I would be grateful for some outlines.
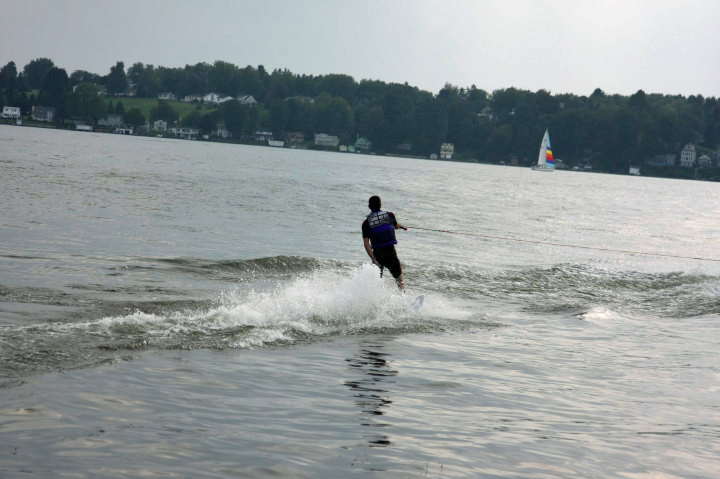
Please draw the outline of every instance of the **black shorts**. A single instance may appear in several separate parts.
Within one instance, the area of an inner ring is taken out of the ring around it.
[[[394,245],[377,248],[372,251],[378,263],[383,267],[389,270],[394,278],[398,278],[402,273],[402,268],[396,253]]]

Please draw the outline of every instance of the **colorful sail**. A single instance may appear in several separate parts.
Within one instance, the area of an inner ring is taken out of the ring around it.
[[[541,143],[539,153],[537,164],[533,169],[552,170],[555,168],[555,162],[553,157],[551,145],[548,130],[546,130]]]

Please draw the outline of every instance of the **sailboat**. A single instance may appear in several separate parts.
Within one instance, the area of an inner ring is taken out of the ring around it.
[[[540,146],[538,160],[536,165],[532,166],[532,169],[538,171],[553,171],[555,168],[555,162],[553,157],[549,135],[548,130],[546,129]]]

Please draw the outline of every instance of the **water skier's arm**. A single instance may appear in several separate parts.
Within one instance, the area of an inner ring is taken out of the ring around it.
[[[404,226],[397,222],[395,217],[394,213],[390,212],[392,223],[395,229],[402,229],[406,231],[407,231],[408,228]]]
[[[379,267],[380,266],[375,257],[373,253],[372,247],[371,247],[369,238],[364,237],[363,240],[365,249],[368,255],[371,259],[373,263]]]

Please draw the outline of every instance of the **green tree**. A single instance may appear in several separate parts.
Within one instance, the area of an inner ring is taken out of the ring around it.
[[[331,74],[320,77],[319,80],[322,91],[323,91],[334,97],[341,97],[350,103],[354,101],[355,97],[355,92],[357,88],[357,84],[352,76],[341,74]]]
[[[103,100],[100,96],[97,85],[84,83],[77,86],[74,92],[71,93],[68,107],[70,115],[92,120],[94,123],[103,116],[105,108]]]
[[[118,115],[124,115],[125,113],[125,109],[123,103],[120,101],[118,101],[115,106],[115,114]]]
[[[109,75],[107,77],[107,90],[110,95],[116,95],[124,93],[128,87],[128,82],[124,67],[124,62],[118,61],[115,66],[111,67]]]
[[[143,114],[140,109],[136,107],[132,107],[124,116],[124,120],[126,124],[136,127],[137,126],[145,124],[146,120]]]
[[[416,152],[427,155],[435,151],[439,151],[439,147],[446,137],[448,126],[448,115],[440,101],[428,95],[427,97],[420,101],[415,110],[414,129],[412,139],[413,148]]]
[[[317,131],[339,136],[345,142],[351,140],[355,125],[353,110],[345,99],[341,97],[331,97],[327,94],[323,92],[316,100],[316,105],[315,109],[316,115],[316,125]]]
[[[416,97],[418,90],[407,85],[393,84],[389,84],[385,91],[385,95],[381,101],[385,123],[385,128],[382,133],[381,137],[372,141],[377,141],[380,146],[387,151],[392,151],[396,149],[399,144],[411,140],[412,133],[414,130],[414,112],[416,104]]]
[[[181,78],[181,95],[205,93],[209,93],[209,73],[212,67],[206,63],[202,62],[195,65],[185,65]]]
[[[281,137],[286,132],[290,115],[290,111],[287,102],[284,100],[277,100],[271,104],[269,108],[270,120],[270,127],[275,137]]]
[[[200,128],[200,124],[202,115],[198,110],[194,110],[188,115],[182,119],[183,126],[194,128]]]
[[[315,124],[314,121],[315,116],[314,113],[315,108],[313,104],[296,98],[291,98],[287,101],[288,111],[287,131],[298,132],[302,132],[307,135],[311,135],[313,133]]]
[[[198,122],[198,128],[205,134],[210,134],[217,129],[217,125],[218,121],[216,112],[209,113],[203,114],[200,118]]]
[[[634,108],[643,108],[647,106],[647,101],[645,92],[641,89],[640,89],[628,99],[628,105]]]
[[[127,76],[128,81],[134,85],[136,89],[136,95],[143,98],[154,97],[157,95],[160,90],[160,83],[157,72],[153,65],[144,65],[140,62],[137,62],[128,69]]]
[[[163,120],[170,124],[174,123],[178,118],[178,114],[167,101],[162,100],[158,100],[156,107],[152,108],[150,114],[153,121],[159,120]]]
[[[219,107],[218,114],[220,120],[224,122],[225,126],[235,137],[239,137],[242,135],[245,122],[249,112],[249,108],[247,105],[243,105],[235,99],[224,103]]]
[[[236,65],[222,61],[216,61],[208,71],[208,90],[227,96],[237,96],[240,83],[240,73],[239,69]]]
[[[383,106],[377,105],[369,107],[361,103],[355,107],[354,112],[356,120],[356,130],[359,135],[364,136],[373,141],[381,137],[385,126],[384,115],[382,107]]]
[[[513,132],[509,124],[495,126],[491,132],[486,145],[486,151],[490,160],[496,162],[506,160],[511,150]]]
[[[57,108],[56,115],[59,118],[63,118],[67,99],[70,89],[69,77],[64,69],[53,67],[45,76],[40,94],[40,102],[45,105]]]
[[[17,87],[18,79],[17,69],[14,61],[9,61],[0,71],[0,89],[13,89]]]
[[[70,76],[70,82],[71,86],[78,85],[82,83],[89,83],[98,84],[98,85],[102,83],[102,76],[82,70],[75,70]]]
[[[45,77],[51,69],[55,66],[52,60],[45,58],[38,58],[31,61],[24,67],[23,72],[27,80],[29,86],[33,89],[39,89],[43,87]]]

